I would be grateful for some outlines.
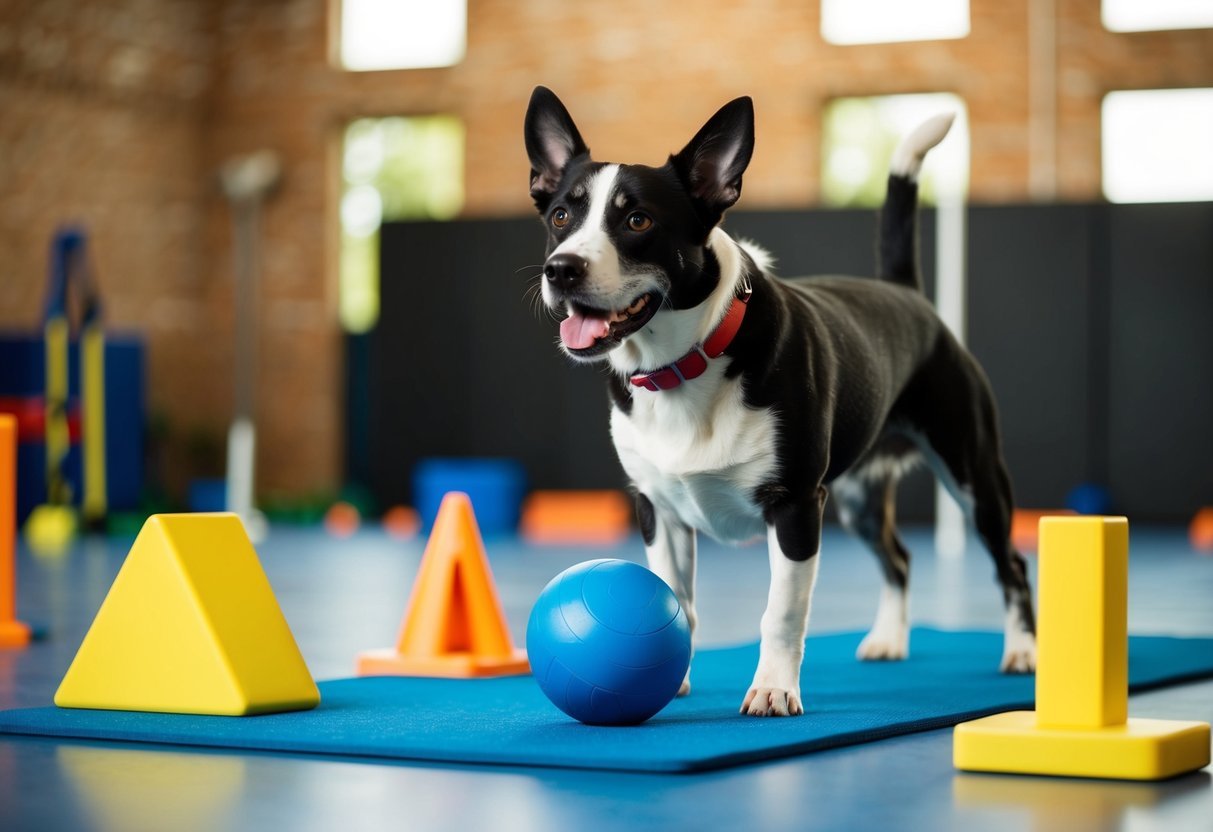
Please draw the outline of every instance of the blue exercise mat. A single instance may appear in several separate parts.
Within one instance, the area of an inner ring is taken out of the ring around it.
[[[531,676],[476,681],[382,677],[321,682],[321,706],[311,711],[248,717],[216,717],[44,708],[0,712],[0,733],[286,752],[362,756],[420,761],[566,767],[653,772],[693,772],[744,764],[931,729],[1006,710],[1032,707],[1034,678],[999,674],[1002,634],[918,629],[913,631],[911,660],[893,663],[862,663],[853,658],[862,633],[815,636],[808,639],[802,686],[808,711],[803,717],[758,719],[737,714],[757,662],[757,645],[701,651],[694,660],[692,695],[676,700],[654,718],[638,727],[589,727],[571,720],[546,701]],[[1213,639],[1132,637],[1129,646],[1132,690],[1213,676]]]

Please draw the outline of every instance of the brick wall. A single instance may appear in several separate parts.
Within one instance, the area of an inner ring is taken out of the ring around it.
[[[341,354],[336,315],[334,241],[340,129],[351,119],[368,115],[453,113],[466,122],[467,215],[510,215],[529,212],[520,127],[530,88],[541,82],[562,95],[598,158],[657,163],[680,146],[721,103],[738,94],[755,96],[759,140],[741,204],[748,208],[809,205],[817,198],[821,113],[836,96],[948,90],[965,97],[972,129],[971,195],[978,202],[1029,199],[1042,154],[1031,138],[1045,130],[1046,189],[1067,200],[1099,198],[1099,105],[1108,89],[1213,85],[1213,31],[1113,35],[1102,30],[1095,0],[972,0],[972,35],[957,41],[842,47],[821,42],[817,4],[800,0],[702,0],[693,4],[548,0],[469,0],[468,58],[452,69],[347,74],[331,66],[332,11],[325,0],[116,0],[85,3],[0,0],[0,327],[32,323],[37,317],[47,241],[57,221],[75,217],[89,224],[114,326],[143,328],[151,344],[151,401],[181,432],[201,424],[219,439],[231,404],[232,294],[229,215],[214,181],[216,167],[230,157],[267,147],[283,155],[286,176],[263,215],[263,271],[258,362],[259,478],[263,490],[312,490],[337,485],[340,475]],[[1056,19],[1056,68],[1043,100],[1029,72],[1035,20]]]
[[[213,352],[199,348],[213,331],[212,310],[202,301],[209,276],[207,250],[199,235],[216,195],[203,167],[207,97],[214,81],[212,11],[196,0],[155,0],[78,3],[67,0],[1,0],[0,5],[0,328],[36,329],[40,320],[51,235],[64,222],[81,222],[91,234],[92,259],[104,294],[105,312],[114,329],[142,330],[150,344],[151,407],[185,435],[220,418],[228,389]]]

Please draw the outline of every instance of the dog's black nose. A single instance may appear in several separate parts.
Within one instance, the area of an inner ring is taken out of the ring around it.
[[[548,281],[558,288],[568,289],[573,287],[584,280],[589,270],[589,263],[583,258],[577,255],[565,253],[554,255],[548,259],[544,267],[544,273]]]

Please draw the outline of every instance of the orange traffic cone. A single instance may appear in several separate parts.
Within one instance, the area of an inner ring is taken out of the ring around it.
[[[525,651],[514,647],[500,603],[468,495],[453,491],[443,498],[419,569],[396,648],[363,652],[357,658],[357,672],[359,676],[388,675],[436,676],[461,678],[525,674],[530,670]]]

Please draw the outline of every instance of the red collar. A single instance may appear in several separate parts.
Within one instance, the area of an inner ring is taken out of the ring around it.
[[[734,297],[723,319],[702,343],[674,362],[651,372],[631,376],[630,383],[634,386],[644,388],[654,392],[676,388],[682,383],[698,377],[707,369],[709,360],[717,358],[727,349],[740,329],[752,291],[751,283],[747,279],[742,286],[743,294]]]

